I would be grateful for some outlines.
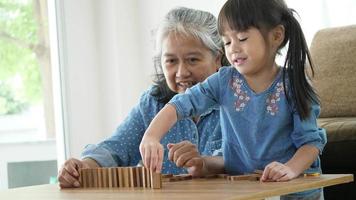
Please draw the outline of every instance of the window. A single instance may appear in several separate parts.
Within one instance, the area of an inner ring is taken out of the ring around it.
[[[30,169],[26,166],[29,162],[36,170],[36,163],[51,162],[51,166],[57,167],[53,163],[56,159],[56,144],[55,140],[56,134],[55,128],[51,61],[48,19],[48,8],[46,0],[0,0],[0,155],[2,158],[0,162],[0,174],[6,174],[10,177],[0,176],[0,188],[23,186],[23,181],[10,176],[13,174],[20,174],[14,169]],[[36,177],[31,177],[32,172],[36,174],[33,170],[26,178],[35,180],[31,181],[27,181],[27,185],[44,183],[35,181]],[[10,168],[15,165],[17,168]],[[52,172],[57,170],[50,169]]]

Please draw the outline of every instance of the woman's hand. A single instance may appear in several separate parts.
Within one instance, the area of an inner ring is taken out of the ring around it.
[[[284,181],[288,181],[292,179],[297,177],[300,174],[296,172],[290,167],[288,165],[277,162],[272,162],[266,166],[263,172],[261,179],[261,181],[278,181],[276,182]]]
[[[64,163],[59,171],[58,175],[57,179],[58,178],[60,188],[67,188],[76,187],[80,187],[79,178],[79,169],[84,168],[90,168],[89,164],[85,162],[74,158],[70,158]]]
[[[188,171],[192,176],[197,177],[204,175],[205,171],[204,170],[204,161],[195,145],[188,141],[184,141],[175,144],[169,143],[167,146],[169,150],[168,157],[168,159],[172,161],[179,167],[186,167]]]
[[[161,172],[163,159],[163,151],[164,153],[163,147],[160,143],[159,140],[148,137],[144,137],[141,142],[140,147],[139,146],[142,159],[146,168],[148,168],[152,171],[159,173]]]

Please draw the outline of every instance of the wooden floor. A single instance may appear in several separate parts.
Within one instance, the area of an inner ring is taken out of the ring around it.
[[[229,199],[260,199],[316,188],[351,182],[353,181],[353,174],[330,174],[317,177],[303,177],[287,182],[267,182],[263,183],[256,181],[242,180],[244,181],[230,181],[222,179],[196,179],[177,182],[164,182],[162,189],[138,188],[118,188],[92,189],[88,188],[70,189],[64,189],[60,190],[57,185],[48,185],[34,186],[0,191],[0,199],[8,199],[15,200],[19,199],[34,200],[43,200],[47,199],[56,200],[83,199],[81,200],[114,199],[144,199],[148,200],[152,199],[186,199],[205,200],[216,199],[220,200]]]

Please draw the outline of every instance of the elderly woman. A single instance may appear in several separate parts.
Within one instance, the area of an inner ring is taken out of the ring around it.
[[[144,133],[153,118],[175,94],[184,92],[188,88],[195,84],[203,81],[210,75],[216,72],[222,65],[223,56],[222,51],[223,45],[217,31],[216,19],[211,13],[187,8],[176,8],[167,13],[157,32],[156,45],[157,52],[154,63],[156,70],[156,74],[153,86],[143,93],[138,103],[110,137],[95,145],[87,145],[82,154],[81,160],[73,158],[66,161],[60,170],[58,177],[60,187],[79,187],[78,177],[80,168],[127,166],[136,166],[141,159],[139,146]],[[161,141],[165,148],[162,172],[175,174],[186,173],[185,163],[201,156],[212,156],[221,154],[221,134],[218,108],[213,108],[200,116],[190,119],[180,120]]]

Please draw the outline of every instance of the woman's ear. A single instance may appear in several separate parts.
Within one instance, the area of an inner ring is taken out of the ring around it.
[[[218,71],[221,66],[222,68],[222,58],[223,56],[221,52],[220,51],[216,57],[215,61],[216,67],[216,71]]]

